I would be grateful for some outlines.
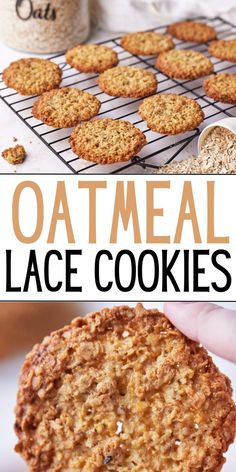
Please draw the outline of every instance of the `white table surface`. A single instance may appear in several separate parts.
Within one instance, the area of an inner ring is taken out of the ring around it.
[[[27,472],[27,468],[22,460],[14,451],[14,446],[16,442],[16,438],[13,431],[14,415],[14,409],[19,369],[25,356],[21,356],[14,359],[0,363],[0,409],[1,413],[0,430],[0,472]],[[213,357],[215,362],[221,370],[231,379],[234,391],[234,397],[236,401],[236,366],[231,363],[214,356]],[[236,472],[236,441],[227,454],[227,462],[223,468],[223,472]],[[104,307],[103,303],[81,303],[78,307],[78,311],[81,315],[86,313]],[[162,310],[162,303],[145,303],[145,307],[157,307]],[[222,305],[236,310],[236,303],[222,303]],[[115,305],[115,303],[111,303],[110,306]],[[134,305],[132,302],[130,305]]]
[[[13,140],[15,136],[20,144],[24,145],[27,150],[28,156],[24,163],[18,166],[13,166],[9,164],[0,157],[0,174],[5,173],[46,173],[61,174],[72,173],[34,134],[15,114],[0,98],[0,155],[3,149],[16,145]],[[29,57],[30,55],[11,49],[0,43],[0,72],[1,72],[13,61],[25,57]],[[114,33],[97,30],[92,32],[89,41],[102,41],[114,37]],[[119,36],[119,34],[115,34],[115,36]],[[33,53],[31,56],[36,56]],[[38,56],[41,57],[48,57],[46,56]]]

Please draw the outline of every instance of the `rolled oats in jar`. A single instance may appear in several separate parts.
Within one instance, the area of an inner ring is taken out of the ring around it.
[[[89,32],[89,0],[0,0],[0,16],[1,20],[0,33],[0,39],[7,45],[16,49],[34,53],[51,53],[60,52],[87,39]]]

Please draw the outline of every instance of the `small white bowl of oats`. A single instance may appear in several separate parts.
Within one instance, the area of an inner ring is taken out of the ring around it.
[[[213,132],[216,128],[219,128],[218,133],[218,145],[220,145],[221,137],[222,135],[222,140],[226,138],[228,136],[230,141],[230,137],[232,138],[236,136],[236,118],[232,117],[228,117],[215,122],[205,127],[201,133],[199,137],[198,144],[198,149],[199,155],[202,150],[203,149],[206,142],[207,138],[209,138],[209,134]]]

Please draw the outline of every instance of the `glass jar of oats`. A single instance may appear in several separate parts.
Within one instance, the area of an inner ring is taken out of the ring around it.
[[[0,40],[7,45],[16,49],[34,53],[54,53],[63,51],[68,48],[86,40],[89,33],[89,0],[0,0],[0,16],[1,20],[0,33]]]

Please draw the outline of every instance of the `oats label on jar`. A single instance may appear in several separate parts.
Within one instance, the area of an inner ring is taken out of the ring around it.
[[[89,14],[89,0],[0,0],[1,23],[0,32],[0,41],[11,47],[24,51],[32,53],[59,53],[85,41],[88,36],[90,27]]]
[[[50,21],[55,21],[57,17],[57,13],[56,8],[52,7],[50,2],[47,3],[47,5],[41,8],[35,8],[34,6],[34,2],[31,0],[17,0],[16,3],[16,11],[18,18],[24,21],[30,20],[32,18],[45,20]]]

